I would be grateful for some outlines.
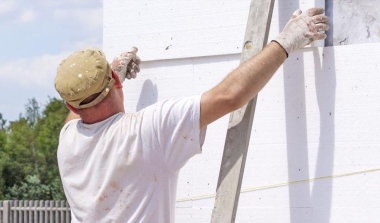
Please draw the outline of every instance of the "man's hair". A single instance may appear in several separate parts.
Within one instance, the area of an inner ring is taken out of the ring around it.
[[[87,113],[86,111],[92,110],[93,111],[101,108],[104,107],[112,106],[113,101],[115,100],[111,99],[114,97],[115,91],[114,86],[112,86],[108,94],[102,101],[95,105],[88,108],[86,108],[78,109],[79,115],[86,115]],[[92,101],[92,100],[96,99],[99,94],[101,94],[101,92],[92,95],[86,98],[83,102],[83,103],[87,103]]]
[[[97,98],[102,92],[101,92],[91,95],[85,99],[80,103],[80,105],[85,104],[87,104],[91,102]]]

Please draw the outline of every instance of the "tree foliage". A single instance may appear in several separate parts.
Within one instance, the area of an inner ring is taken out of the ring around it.
[[[54,98],[49,98],[49,101],[42,111],[38,103],[35,99],[31,99],[25,107],[25,114],[19,116],[19,120],[9,122],[8,126],[0,113],[0,199],[9,198],[16,199],[64,199],[64,195],[61,183],[58,169],[56,152],[58,147],[58,142],[60,130],[67,115],[68,111],[65,105],[64,101]]]
[[[51,191],[49,186],[47,185],[42,184],[38,176],[34,175],[33,176],[29,175],[25,177],[25,182],[21,182],[21,185],[13,185],[8,191],[8,192],[5,197],[8,200],[42,200],[46,198],[47,197],[51,197],[50,195]]]

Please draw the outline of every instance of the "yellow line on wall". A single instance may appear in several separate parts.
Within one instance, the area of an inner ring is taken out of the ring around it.
[[[380,171],[380,168],[374,168],[376,169],[371,169],[367,170],[352,172],[340,174],[326,176],[314,178],[299,180],[295,181],[285,182],[275,184],[260,186],[256,187],[246,188],[241,190],[241,193],[254,191],[259,190],[268,189],[285,186],[298,183],[306,182],[310,182],[323,179],[335,178],[348,176],[365,173],[371,172]],[[190,197],[184,198],[180,198],[175,201],[180,202],[195,200],[198,200],[208,198],[215,197],[215,193],[211,194],[208,194]]]

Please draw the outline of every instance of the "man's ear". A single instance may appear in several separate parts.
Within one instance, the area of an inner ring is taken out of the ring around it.
[[[117,76],[113,70],[112,72],[112,76],[116,81],[114,85],[116,88],[123,88],[123,87],[119,79],[118,74]]]
[[[67,108],[73,112],[78,115],[78,109],[75,108],[68,103],[66,101],[66,104]]]

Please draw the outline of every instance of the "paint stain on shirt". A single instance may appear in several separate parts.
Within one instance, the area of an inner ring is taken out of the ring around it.
[[[102,195],[98,200],[100,201],[98,202],[102,202],[107,198],[109,197],[106,195]]]
[[[115,189],[116,189],[120,186],[119,185],[117,181],[111,181],[109,184],[109,186]]]

